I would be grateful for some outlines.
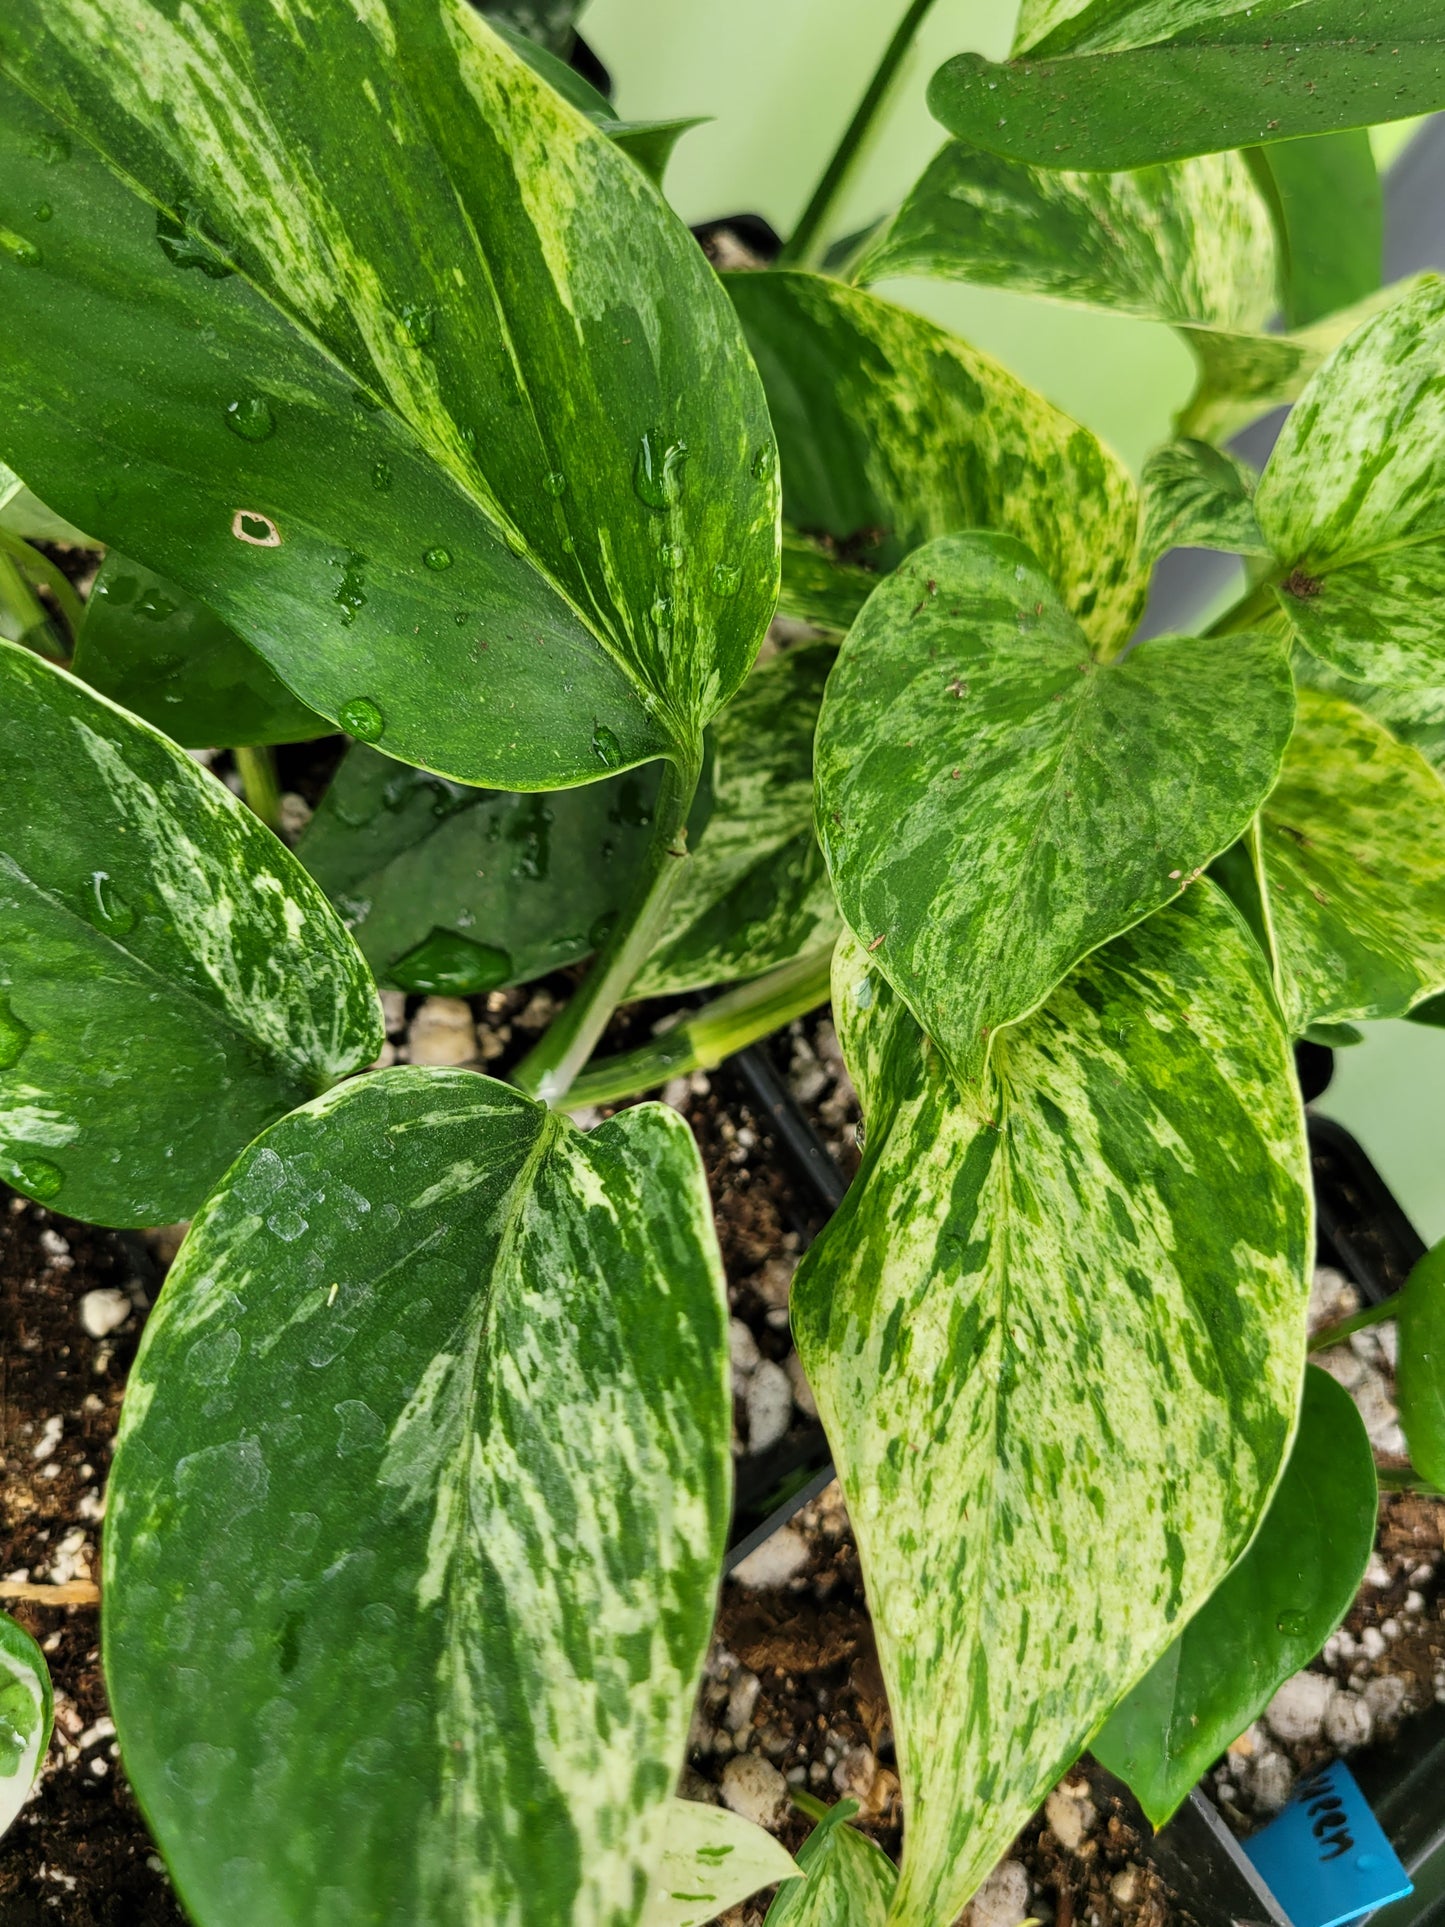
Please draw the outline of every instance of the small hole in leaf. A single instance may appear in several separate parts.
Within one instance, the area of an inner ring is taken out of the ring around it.
[[[233,516],[232,533],[236,538],[253,546],[281,547],[282,539],[279,529],[272,519],[258,512],[238,509]]]

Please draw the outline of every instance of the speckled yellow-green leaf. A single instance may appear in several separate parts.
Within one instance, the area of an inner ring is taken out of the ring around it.
[[[1351,335],[1314,377],[1287,419],[1256,493],[1256,515],[1285,572],[1280,599],[1298,638],[1311,652],[1358,681],[1432,685],[1445,681],[1445,294],[1445,282],[1430,275]]]
[[[1190,321],[1239,332],[1260,332],[1276,307],[1276,241],[1269,207],[1242,155],[1224,154],[1126,173],[1084,174],[1010,161],[964,142],[949,142],[934,159],[891,222],[868,247],[854,273],[864,283],[895,274],[924,274],[991,285],[1166,321]]]
[[[1397,739],[1418,750],[1437,772],[1445,779],[1445,686],[1426,687],[1363,683],[1341,674],[1297,645],[1292,654],[1292,665],[1297,682],[1346,699],[1384,724]]]
[[[766,1917],[765,1927],[853,1927],[884,1927],[898,1881],[897,1868],[871,1839],[847,1823],[857,1811],[857,1802],[845,1799],[826,1811],[798,1853],[798,1864],[807,1878],[790,1880],[780,1887]]]
[[[931,1927],[952,1920],[1113,1705],[1174,1638],[1247,1544],[1289,1451],[1303,1367],[1312,1224],[1303,1118],[1287,1040],[1258,948],[1221,895],[1204,879],[1182,900],[1095,953],[994,1054],[991,1120],[979,1120],[867,951],[845,938],[835,965],[834,1010],[868,1127],[863,1169],[794,1281],[793,1327],[836,1457],[859,1547],[893,1718],[908,1826],[891,1927]]]
[[[1252,498],[1256,478],[1246,464],[1206,442],[1185,439],[1168,445],[1149,456],[1142,474],[1141,551],[1150,563],[1172,548],[1187,547],[1222,550],[1243,555],[1272,556],[1255,519]]]
[[[191,592],[257,650],[306,705],[396,756],[473,783],[528,789],[569,786],[664,755],[691,762],[702,726],[744,680],[777,598],[778,477],[766,405],[732,309],[695,242],[640,169],[459,0],[377,0],[323,11],[264,0],[127,0],[99,11],[86,0],[13,0],[0,20],[0,169],[17,246],[0,249],[0,395],[11,461],[58,511]]]
[[[813,823],[813,745],[819,710],[835,650],[824,642],[789,649],[757,670],[716,723],[713,807],[670,907],[658,945],[631,986],[633,996],[678,992],[759,975],[811,951],[828,949],[842,927]]]
[[[137,1227],[189,1218],[238,1152],[268,1123],[374,1059],[384,1038],[371,972],[320,890],[281,843],[218,781],[156,730],[23,649],[0,644],[0,920],[0,1178],[88,1222]]]
[[[1020,25],[1015,59],[997,64],[974,54],[957,54],[935,74],[928,96],[930,109],[953,133],[1007,155],[1043,165],[1112,170],[1403,119],[1445,105],[1445,25],[1431,0],[1149,0],[1096,0],[1093,5],[1032,7]]]
[[[673,1794],[712,1617],[731,1492],[725,1291],[701,1164],[686,1124],[662,1106],[640,1106],[586,1134],[508,1087],[471,1073],[404,1068],[353,1082],[293,1113],[250,1146],[200,1213],[154,1311],[127,1392],[106,1524],[104,1645],[107,1676],[127,1769],[186,1905],[201,1927],[310,1927],[322,1919],[425,1927],[636,1927],[675,1818]]]
[[[0,1837],[12,1826],[29,1796],[49,1745],[53,1718],[53,1691],[46,1660],[38,1644],[8,1615],[0,1614]]]
[[[661,1864],[654,1872],[639,1927],[703,1927],[763,1887],[797,1878],[797,1864],[778,1840],[761,1827],[724,1808],[677,1799],[667,1815]]]
[[[1033,555],[1007,535],[946,536],[920,549],[876,591],[840,651],[819,718],[816,784],[818,830],[842,914],[969,1090],[979,1096],[996,1032],[1033,1010],[1086,953],[1168,902],[1244,830],[1273,783],[1292,727],[1293,693],[1283,641],[1267,634],[1149,640],[1116,661],[1100,662]]]
[[[787,518],[795,529],[832,538],[846,560],[889,571],[913,548],[934,537],[967,528],[998,529],[1027,543],[1039,556],[1086,633],[1102,646],[1123,643],[1141,612],[1148,581],[1135,553],[1137,496],[1131,476],[1110,450],[997,364],[933,324],[861,290],[805,273],[770,272],[725,277],[767,391],[782,460]]]
[[[1275,787],[1261,812],[1256,846],[1282,1004],[1296,1034],[1312,1025],[1402,1015],[1414,1004],[1445,987],[1445,784],[1417,751],[1394,737],[1384,725],[1343,699],[1301,686],[1296,725]]]
[[[877,582],[878,571],[841,554],[833,539],[823,535],[804,535],[785,524],[782,533],[782,575],[778,614],[806,622],[837,637],[844,635]]]

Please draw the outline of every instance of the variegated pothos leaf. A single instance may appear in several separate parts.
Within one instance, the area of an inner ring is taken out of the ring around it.
[[[892,1927],[932,1927],[953,1917],[1110,1708],[1202,1603],[1248,1541],[1287,1454],[1300,1393],[1312,1226],[1303,1120],[1288,1047],[1259,952],[1226,901],[1207,882],[1089,958],[1036,1014],[1003,1038],[993,1064],[993,1118],[981,1122],[870,957],[846,938],[838,950],[834,1006],[868,1126],[864,1165],[844,1204],[800,1267],[792,1299],[797,1343],[835,1452],[859,1546],[894,1724],[909,1829]]]
[[[799,1869],[790,1854],[772,1834],[728,1809],[677,1799],[668,1812],[660,1864],[654,1873],[639,1927],[702,1927],[761,1888],[795,1878]]]
[[[730,1489],[725,1292],[701,1165],[686,1125],[662,1106],[639,1106],[586,1135],[509,1088],[470,1073],[405,1068],[352,1083],[284,1119],[247,1150],[198,1216],[152,1316],[127,1392],[105,1540],[106,1669],[128,1770],[188,1907],[209,1927],[305,1927],[322,1918],[428,1927],[635,1927],[675,1815],[672,1798],[712,1616]]]
[[[320,890],[281,843],[218,781],[160,733],[28,652],[5,643],[0,650],[5,728],[0,734],[0,1177],[90,1223],[149,1226],[190,1216],[241,1148],[272,1120],[374,1059],[384,1038],[371,974]]]
[[[18,1816],[30,1794],[49,1745],[53,1716],[53,1693],[48,1667],[41,1648],[14,1620],[0,1612],[0,1836],[4,1835]]]
[[[798,1864],[807,1878],[790,1880],[780,1887],[766,1917],[765,1927],[863,1927],[884,1927],[898,1881],[897,1868],[871,1839],[847,1823],[857,1811],[857,1802],[845,1799],[826,1812],[799,1852]]]
[[[1148,458],[1142,476],[1141,551],[1151,563],[1173,547],[1192,547],[1224,550],[1239,554],[1271,556],[1260,530],[1251,503],[1256,478],[1245,463],[1208,443],[1184,438],[1157,451]]]

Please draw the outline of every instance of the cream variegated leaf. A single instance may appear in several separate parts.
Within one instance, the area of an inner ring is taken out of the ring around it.
[[[1445,988],[1445,783],[1416,750],[1392,735],[1387,726],[1340,697],[1301,686],[1296,726],[1276,784],[1260,815],[1254,846],[1282,1006],[1296,1034],[1314,1025],[1404,1015],[1415,1003]]]
[[[774,1835],[728,1809],[677,1799],[667,1815],[661,1862],[654,1873],[639,1927],[703,1927],[763,1887],[796,1878],[798,1865]]]
[[[675,1818],[672,1795],[712,1618],[730,1487],[725,1291],[702,1170],[688,1127],[664,1106],[640,1106],[586,1134],[509,1088],[471,1073],[405,1068],[350,1084],[288,1117],[248,1148],[198,1217],[152,1316],[128,1390],[105,1539],[106,1669],[128,1770],[187,1906],[208,1927],[306,1927],[323,1918],[436,1927],[636,1927]]]
[[[897,1868],[871,1839],[847,1823],[857,1811],[857,1802],[849,1798],[826,1811],[799,1852],[798,1864],[807,1878],[791,1880],[780,1887],[766,1918],[765,1927],[853,1927],[883,1927],[898,1884]]]
[[[1034,1016],[1003,1038],[993,1064],[992,1117],[980,1120],[866,951],[845,939],[836,961],[834,1006],[868,1127],[864,1164],[843,1206],[805,1258],[793,1290],[796,1340],[834,1449],[859,1547],[892,1713],[909,1828],[891,1927],[934,1927],[955,1917],[1036,1805],[1122,1695],[1172,1640],[1246,1546],[1286,1458],[1299,1401],[1312,1230],[1304,1125],[1288,1045],[1259,952],[1227,902],[1207,883],[1090,957]]]
[[[53,1691],[48,1667],[42,1649],[14,1620],[0,1612],[0,1836],[4,1835],[20,1814],[38,1777],[50,1741],[53,1717]]]

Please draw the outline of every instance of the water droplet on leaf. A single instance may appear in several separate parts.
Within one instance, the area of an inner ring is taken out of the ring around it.
[[[594,920],[588,931],[588,942],[592,949],[599,950],[604,946],[616,924],[618,914],[614,909],[603,913]]]
[[[226,425],[240,438],[251,443],[262,443],[274,434],[276,426],[274,414],[268,402],[262,397],[250,397],[228,403],[225,413]]]
[[[384,720],[381,708],[371,699],[364,696],[350,700],[342,706],[338,714],[338,719],[346,731],[362,742],[373,743],[381,737],[384,729]]]
[[[156,218],[156,240],[170,263],[183,270],[197,269],[208,278],[216,280],[227,278],[235,273],[235,265],[227,250],[209,231],[203,212],[191,202],[182,201],[174,213],[159,208]]]
[[[681,472],[688,453],[686,443],[665,444],[660,431],[641,436],[634,469],[634,489],[640,500],[648,507],[660,512],[668,510],[679,497],[682,477]]]
[[[1308,1613],[1302,1608],[1284,1608],[1277,1616],[1276,1624],[1278,1633],[1288,1636],[1300,1636],[1308,1631]]]
[[[568,486],[567,478],[562,471],[553,471],[544,476],[542,485],[545,492],[555,499],[565,494]]]
[[[776,463],[776,452],[773,444],[764,444],[755,453],[752,463],[752,473],[755,478],[765,480],[772,476]]]
[[[347,556],[341,583],[332,598],[340,607],[342,625],[349,626],[354,622],[356,615],[367,601],[362,571],[366,564],[366,558],[358,553]]]
[[[512,975],[512,960],[506,951],[474,941],[454,931],[435,928],[425,940],[388,967],[387,977],[404,991],[421,994],[475,995],[501,986]]]
[[[16,1186],[38,1200],[46,1200],[55,1196],[60,1190],[65,1178],[59,1166],[44,1157],[12,1157],[9,1161]]]
[[[418,304],[406,304],[401,310],[402,324],[412,344],[418,347],[424,347],[431,344],[435,337],[436,313],[434,307]]]
[[[681,568],[684,560],[684,550],[679,544],[663,543],[659,551],[659,559],[662,567],[670,571],[675,571]]]
[[[451,567],[453,560],[452,553],[443,546],[434,546],[425,551],[422,558],[426,567],[434,571],[441,571]]]
[[[8,1070],[16,1064],[24,1053],[30,1041],[32,1032],[15,1014],[7,997],[0,995],[0,1071]]]
[[[605,767],[614,768],[620,766],[622,759],[620,744],[614,732],[605,725],[597,725],[594,729],[592,740],[593,753]]]
[[[714,595],[724,599],[736,596],[740,588],[742,577],[741,569],[737,565],[727,562],[719,562],[713,569],[711,579],[711,588]]]
[[[41,222],[48,222],[53,218],[54,210],[50,203],[40,202],[33,210],[33,218]]]
[[[135,910],[116,888],[107,872],[98,871],[92,874],[93,921],[108,934],[124,935],[133,928],[135,921]]]
[[[378,460],[373,466],[371,472],[371,480],[373,488],[379,491],[389,491],[393,485],[393,472],[390,464],[383,460]]]
[[[30,150],[32,156],[47,165],[54,165],[68,160],[71,156],[72,149],[69,137],[61,132],[44,133],[32,142]]]

